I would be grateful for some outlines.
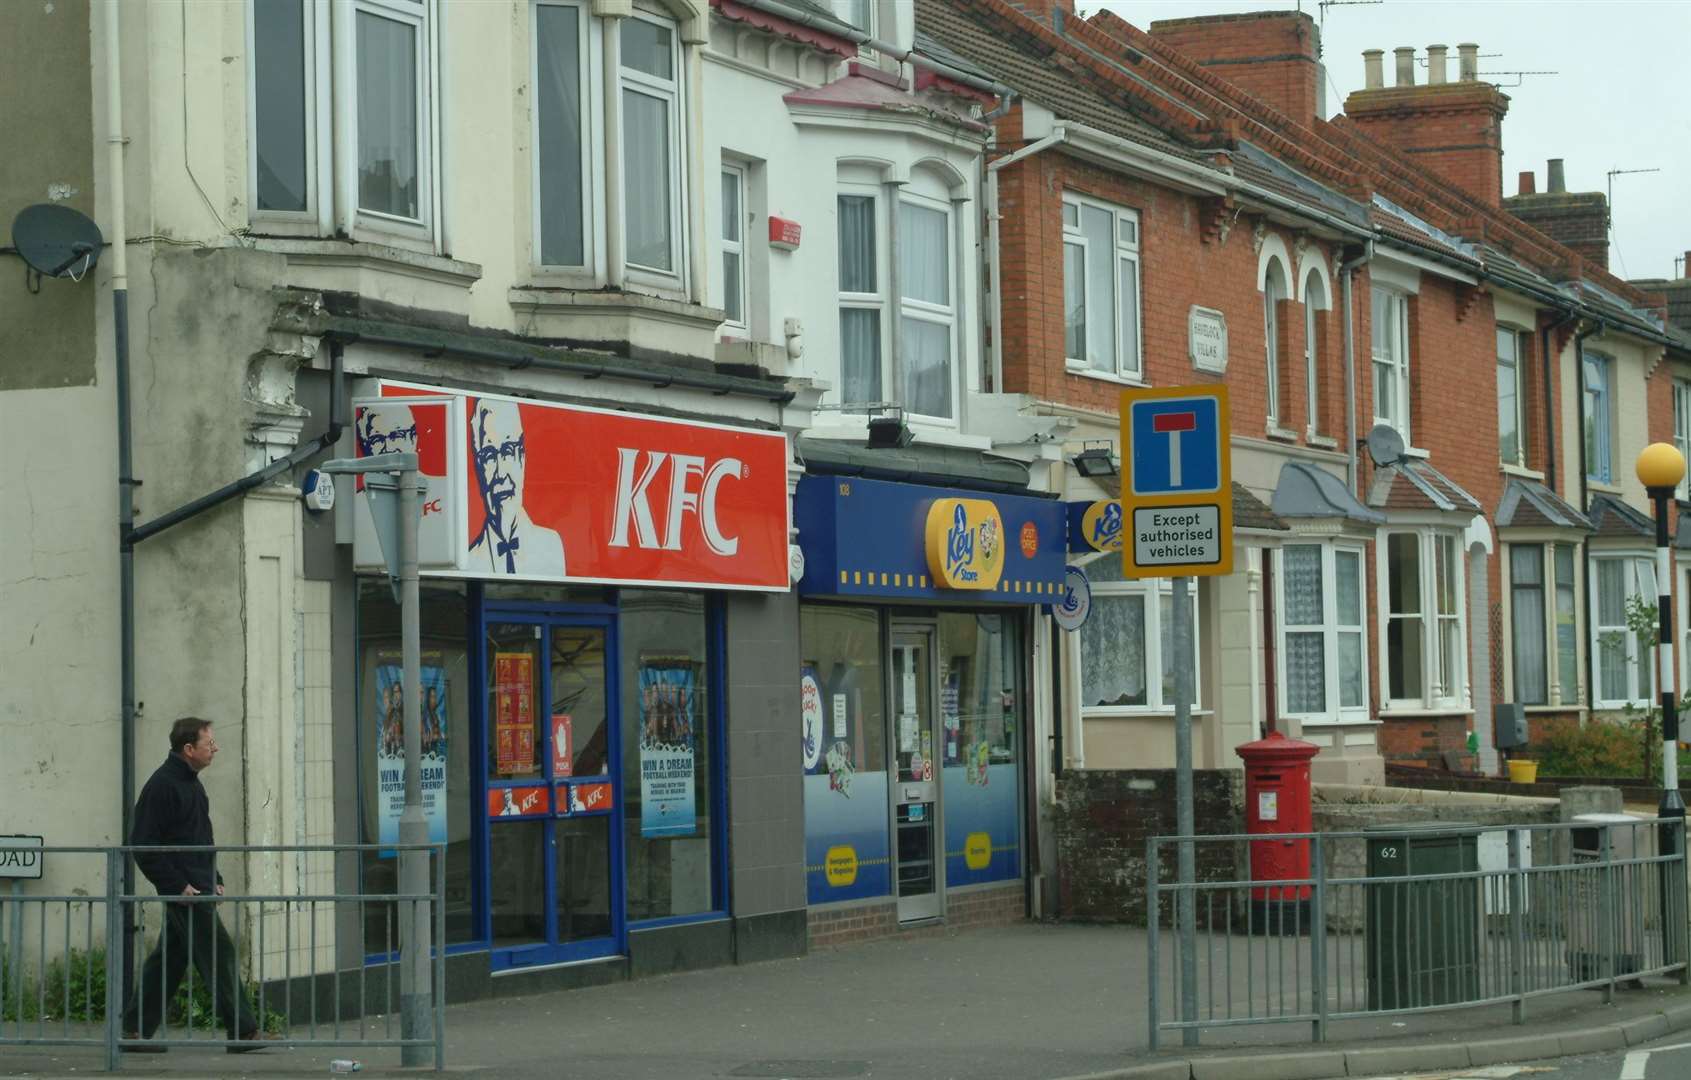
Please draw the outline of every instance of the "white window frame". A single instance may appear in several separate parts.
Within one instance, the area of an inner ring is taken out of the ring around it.
[[[1629,704],[1643,708],[1651,707],[1655,694],[1656,660],[1654,647],[1640,648],[1638,636],[1626,629],[1624,622],[1625,599],[1638,594],[1653,599],[1656,595],[1654,555],[1647,550],[1592,552],[1588,585],[1588,647],[1591,651],[1593,684],[1590,691],[1593,708],[1600,710],[1623,709]],[[1626,698],[1605,698],[1602,674],[1602,637],[1617,630],[1624,632],[1627,689],[1633,696]],[[1623,562],[1623,622],[1618,625],[1603,624],[1600,594],[1603,562]],[[1642,579],[1647,572],[1648,582]]]
[[[1320,271],[1311,268],[1305,276],[1303,286],[1306,346],[1305,351],[1306,399],[1307,418],[1306,431],[1307,436],[1316,436],[1320,432],[1319,341],[1320,320],[1318,312],[1331,309],[1332,300],[1327,294],[1327,284]],[[1311,298],[1312,285],[1319,285],[1326,307],[1321,306]]]
[[[439,156],[436,152],[437,130],[436,89],[439,85],[437,34],[438,24],[437,0],[352,0],[332,6],[336,14],[334,50],[335,64],[334,108],[336,136],[337,218],[355,234],[363,230],[398,238],[436,243],[438,233]],[[413,219],[360,207],[358,192],[357,18],[364,14],[408,24],[415,29],[418,217]]]
[[[1524,332],[1512,326],[1499,324],[1496,329],[1498,350],[1496,359],[1499,383],[1499,424],[1502,420],[1501,396],[1503,371],[1506,365],[1510,370],[1514,386],[1514,416],[1516,451],[1513,457],[1508,456],[1503,450],[1501,425],[1499,432],[1499,460],[1504,465],[1523,467],[1527,464],[1527,443],[1524,366],[1525,359],[1523,347],[1525,337]],[[1501,349],[1505,337],[1511,342],[1513,354],[1506,363]]]
[[[746,234],[751,217],[747,208],[749,193],[749,170],[742,164],[724,158],[720,163],[721,182],[725,190],[731,182],[736,192],[736,205],[738,212],[738,239],[730,239],[727,234],[727,223],[725,211],[717,231],[722,259],[723,295],[723,307],[726,312],[728,271],[726,265],[726,255],[737,256],[739,270],[738,277],[740,304],[740,319],[726,318],[721,326],[748,335],[750,331],[751,311],[749,256]],[[722,206],[723,202],[719,192],[718,206]]]
[[[1593,437],[1586,447],[1587,459],[1586,466],[1588,482],[1611,483],[1613,474],[1613,406],[1614,362],[1606,355],[1586,351],[1584,358],[1585,364],[1602,375],[1601,385],[1594,386],[1586,371],[1581,370],[1581,392],[1585,399],[1586,413],[1585,420]],[[1581,431],[1581,438],[1585,440],[1587,432]]]
[[[948,304],[942,305],[905,296],[902,274],[900,280],[897,317],[945,326],[947,330],[949,379],[948,384],[950,417],[917,413],[908,406],[905,386],[895,386],[893,400],[905,405],[906,415],[926,423],[954,427],[959,424],[959,403],[960,359],[958,313],[960,274],[957,256],[957,216],[950,201],[902,190],[898,198],[899,209],[906,205],[943,213],[945,220],[945,252]],[[885,362],[892,358],[883,341],[883,394],[889,383]],[[902,358],[897,366],[900,379],[908,377],[907,367]],[[883,336],[891,331],[883,326]],[[901,238],[900,251],[906,249]]]
[[[1502,561],[1508,614],[1507,686],[1510,700],[1520,702],[1528,708],[1551,708],[1576,706],[1580,703],[1579,596],[1579,546],[1575,541],[1545,538],[1509,542]],[[1515,584],[1513,580],[1513,551],[1518,548],[1536,548],[1542,577],[1544,625],[1542,629],[1546,667],[1545,701],[1526,702],[1516,674],[1516,644],[1522,632],[1515,604]],[[1573,685],[1565,685],[1561,678],[1561,660],[1558,633],[1561,614],[1558,597],[1560,589],[1556,563],[1557,551],[1566,548],[1570,556],[1571,615],[1574,620]]]
[[[1676,377],[1673,381],[1673,444],[1687,460],[1691,460],[1691,381]],[[1682,500],[1691,499],[1691,470],[1687,470],[1687,475],[1678,486],[1677,497]]]
[[[1373,333],[1370,334],[1371,376],[1375,380],[1374,401],[1374,424],[1386,424],[1396,429],[1406,444],[1412,445],[1410,395],[1410,360],[1408,325],[1408,295],[1397,290],[1374,286],[1371,291],[1371,321],[1383,302],[1393,325],[1387,329],[1388,351],[1384,356],[1373,349]],[[1379,385],[1382,367],[1386,368],[1392,381],[1394,405],[1401,416],[1382,416],[1377,406],[1380,400]]]
[[[1289,299],[1293,287],[1288,280],[1285,263],[1271,256],[1265,269],[1262,294],[1265,329],[1265,356],[1267,417],[1270,425],[1278,427],[1282,413],[1280,395],[1281,356],[1279,346],[1280,317],[1279,304]],[[1276,288],[1280,289],[1280,295],[1276,296]]]
[[[1078,635],[1071,651],[1076,691],[1083,717],[1141,716],[1172,713],[1175,706],[1173,699],[1165,700],[1163,689],[1165,673],[1162,654],[1163,619],[1173,617],[1171,580],[1164,578],[1133,581],[1102,581],[1091,586],[1094,599],[1139,596],[1144,598],[1145,682],[1146,705],[1089,705],[1086,697],[1083,652]],[[1193,709],[1201,708],[1203,651],[1199,625],[1198,589],[1192,587],[1189,591],[1189,600],[1193,607],[1192,622],[1194,663],[1193,668]]]
[[[834,0],[829,5],[830,9],[836,18],[865,32],[872,38],[877,37],[876,29],[878,17],[877,9],[879,0],[863,0],[863,4],[866,10],[868,26],[856,26],[845,12],[851,5],[849,0]]]
[[[836,253],[839,249],[838,224],[838,199],[843,198],[866,198],[871,200],[875,242],[875,292],[846,292],[838,277],[838,261],[836,257],[837,309],[873,310],[879,313],[878,326],[879,370],[877,374],[878,401],[890,401],[895,396],[889,386],[889,313],[888,292],[889,270],[887,202],[879,185],[841,181],[836,188]],[[847,400],[845,396],[843,329],[840,348],[837,352],[840,364],[838,398],[841,404],[869,404]]]
[[[248,139],[247,154],[248,183],[247,192],[249,222],[261,232],[289,235],[323,235],[332,230],[333,162],[330,66],[326,59],[330,54],[330,17],[328,0],[301,0],[304,54],[303,78],[306,169],[306,208],[302,211],[260,209],[258,193],[258,134],[256,68],[256,14],[251,0],[246,5],[245,37],[247,50],[246,78]]]
[[[1085,357],[1066,357],[1066,366],[1072,371],[1092,376],[1137,381],[1143,377],[1143,270],[1140,258],[1142,223],[1139,211],[1075,193],[1065,192],[1062,199],[1064,214],[1062,239],[1065,249],[1065,297],[1068,288],[1066,251],[1068,247],[1078,247],[1082,253],[1081,288],[1083,299],[1083,311],[1090,313],[1096,309],[1090,294],[1091,278],[1088,267],[1091,254],[1089,241],[1082,231],[1079,220],[1081,209],[1087,207],[1112,214],[1114,246],[1111,267],[1112,291],[1110,309],[1115,328],[1115,361],[1113,371],[1093,367]],[[1122,265],[1125,261],[1133,266],[1134,347],[1131,356],[1125,356],[1121,345],[1125,328],[1122,320],[1123,282]],[[1074,208],[1076,221],[1073,226],[1068,225],[1066,210]]]
[[[1424,525],[1396,525],[1380,530],[1376,546],[1376,567],[1381,711],[1459,712],[1468,709],[1467,559],[1461,533],[1451,529]],[[1390,537],[1394,535],[1415,536],[1422,610],[1413,616],[1421,622],[1422,645],[1421,698],[1390,698],[1393,659],[1389,645],[1389,625],[1394,616],[1390,609]],[[1436,547],[1448,542],[1451,554],[1447,562],[1454,585],[1454,613],[1440,610]],[[1454,672],[1443,672],[1440,638],[1444,624],[1455,623],[1457,638]]]
[[[1298,720],[1305,725],[1370,723],[1370,712],[1370,667],[1366,644],[1367,612],[1366,548],[1359,544],[1310,537],[1289,539],[1274,551],[1274,590],[1277,715]],[[1323,641],[1326,707],[1322,712],[1293,712],[1288,705],[1286,661],[1286,642],[1288,630],[1293,633],[1321,633]],[[1320,548],[1324,616],[1320,624],[1286,624],[1284,549],[1292,546],[1307,546]],[[1362,692],[1360,705],[1342,706],[1339,670],[1339,635],[1354,633],[1360,639]],[[1340,555],[1356,559],[1359,593],[1358,622],[1341,624],[1337,589],[1337,562]]]
[[[529,25],[530,51],[529,61],[531,216],[531,270],[541,276],[552,274],[595,275],[602,256],[603,110],[600,96],[602,55],[598,20],[592,18],[584,0],[532,0]],[[579,66],[582,151],[581,169],[583,261],[580,265],[544,263],[542,206],[543,182],[540,151],[539,64],[540,55],[539,10],[544,7],[573,9],[578,17]]]
[[[631,281],[670,291],[685,291],[688,253],[686,226],[691,217],[688,196],[685,132],[688,126],[686,86],[686,56],[681,44],[681,27],[675,19],[637,8],[629,18],[661,26],[670,33],[673,78],[666,80],[628,67],[619,60],[617,74],[617,117],[623,117],[622,94],[631,91],[664,100],[669,108],[669,187],[674,197],[670,200],[670,270],[636,264],[628,257],[626,191],[622,200],[624,220],[610,225],[624,230],[623,250],[627,277]],[[617,140],[620,148],[626,151],[627,131],[625,122]],[[624,184],[628,170],[624,167]]]

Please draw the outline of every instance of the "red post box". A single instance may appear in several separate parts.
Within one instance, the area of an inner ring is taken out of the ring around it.
[[[1245,775],[1245,814],[1248,833],[1266,835],[1311,832],[1312,820],[1310,761],[1319,751],[1319,747],[1272,731],[1263,739],[1238,746],[1235,752],[1243,759]],[[1308,932],[1310,885],[1254,884],[1250,904],[1250,923],[1254,932],[1297,934]],[[1264,839],[1250,841],[1250,866],[1252,882],[1299,881],[1310,877],[1311,865],[1308,839]]]

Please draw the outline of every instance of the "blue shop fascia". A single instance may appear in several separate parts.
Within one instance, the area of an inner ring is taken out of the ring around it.
[[[800,605],[806,879],[813,941],[832,916],[887,925],[1025,914],[1025,881],[1033,859],[1028,776],[1033,754],[1032,647],[1041,611],[1063,598],[1067,520],[1063,502],[999,483],[993,491],[872,475],[823,472],[813,460],[794,495],[794,519],[804,560]]]

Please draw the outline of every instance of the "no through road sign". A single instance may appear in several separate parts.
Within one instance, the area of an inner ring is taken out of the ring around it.
[[[1125,475],[1121,499],[1129,533],[1123,546],[1124,572],[1130,578],[1228,574],[1232,568],[1232,516],[1227,388],[1219,385],[1123,391],[1120,411]]]

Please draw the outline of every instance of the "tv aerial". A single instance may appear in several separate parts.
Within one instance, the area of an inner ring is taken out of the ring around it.
[[[12,226],[12,245],[26,264],[26,284],[31,293],[39,293],[41,277],[52,277],[80,282],[97,263],[104,241],[97,224],[80,212],[65,205],[49,203],[29,206],[17,213]]]

